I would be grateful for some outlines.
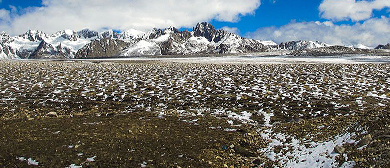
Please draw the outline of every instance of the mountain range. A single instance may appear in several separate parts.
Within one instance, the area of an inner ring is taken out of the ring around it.
[[[41,31],[35,30],[30,30],[21,35],[12,37],[4,32],[0,33],[0,59],[60,59],[83,58],[133,57],[135,56],[182,55],[228,54],[253,53],[280,51],[289,51],[288,54],[295,55],[323,55],[346,54],[366,54],[387,53],[386,49],[390,49],[390,44],[384,45],[380,45],[375,49],[366,49],[351,47],[337,46],[333,46],[317,41],[296,41],[284,42],[279,45],[271,41],[263,41],[245,38],[233,33],[230,33],[224,30],[218,30],[208,22],[198,23],[191,31],[180,31],[173,27],[162,29],[156,29],[146,32],[131,29],[120,33],[110,30],[101,33],[87,29],[79,31],[65,30],[49,35]]]

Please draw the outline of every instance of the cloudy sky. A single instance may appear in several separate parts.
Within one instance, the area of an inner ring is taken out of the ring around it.
[[[218,28],[222,28],[239,34],[243,36],[263,40],[272,40],[278,43],[285,41],[298,40],[307,40],[320,41],[336,45],[356,45],[361,44],[374,47],[380,44],[390,43],[390,0],[0,0],[0,31],[5,31],[12,35],[24,33],[29,29],[38,29],[50,34],[56,31],[66,29],[80,30],[86,28],[101,31],[107,29],[124,30],[132,28],[146,31],[152,28],[162,28],[173,26],[180,28],[192,28],[197,22],[207,21],[212,23]]]

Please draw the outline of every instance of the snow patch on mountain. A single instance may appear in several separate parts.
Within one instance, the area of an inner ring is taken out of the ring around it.
[[[124,50],[124,52],[119,55],[124,56],[135,56],[152,55],[161,55],[161,51],[159,46],[156,43],[147,41],[146,40],[142,40],[140,41],[134,45]]]
[[[370,47],[366,46],[362,44],[357,44],[359,45],[352,46],[350,47],[361,49],[373,49]]]
[[[123,40],[127,42],[130,42],[137,39],[142,39],[146,33],[145,32],[133,29],[128,29],[130,30],[127,30],[123,32],[119,35],[119,39]]]
[[[277,46],[278,44],[273,41],[269,41],[257,40],[259,42],[265,46]]]

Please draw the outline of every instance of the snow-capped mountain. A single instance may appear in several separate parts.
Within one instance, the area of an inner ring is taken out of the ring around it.
[[[0,54],[3,59],[7,58],[11,59],[16,58],[28,59],[47,58],[73,58],[76,52],[87,44],[93,40],[98,38],[98,33],[86,29],[81,31],[77,32],[71,30],[67,30],[59,31],[49,36],[41,31],[34,30],[30,30],[23,34],[15,37],[11,37],[5,33],[0,34],[1,38],[0,44],[2,49]]]
[[[251,39],[244,38],[232,33],[222,30],[218,30],[208,23],[204,22],[196,25],[192,31],[181,31],[172,27],[165,29],[156,29],[146,32],[130,29],[120,33],[110,30],[100,33],[86,29],[77,32],[72,30],[65,30],[59,31],[51,35],[48,35],[41,31],[34,30],[30,30],[19,36],[11,37],[5,33],[1,34],[0,51],[0,58],[20,58],[24,59],[49,58],[92,58],[101,57],[124,56],[161,55],[181,55],[204,54],[226,54],[235,53],[258,52],[265,51],[268,49],[263,42]]]
[[[153,55],[185,55],[208,54],[229,54],[250,53],[281,50],[293,53],[321,53],[325,52],[336,53],[340,51],[352,53],[361,50],[356,50],[352,47],[341,48],[333,47],[327,44],[316,41],[293,41],[282,43],[278,45],[272,41],[263,41],[245,38],[233,33],[230,33],[224,30],[218,30],[211,24],[205,22],[197,24],[191,31],[180,31],[173,27],[162,29],[154,29],[146,32],[130,29],[119,33],[112,30],[108,30],[101,33],[87,29],[79,31],[67,30],[58,31],[50,36],[41,31],[35,30],[30,30],[23,34],[18,36],[12,37],[4,32],[0,34],[0,59],[13,59],[17,58],[28,59],[57,58],[65,59],[72,58],[90,58],[113,57],[123,57]]]
[[[326,47],[331,46],[327,44],[322,42],[316,41],[291,41],[289,42],[284,42],[279,45],[278,48],[284,50],[299,50],[312,49]]]
[[[76,58],[92,58],[107,56],[131,56],[154,55],[180,55],[203,54],[214,54],[237,53],[256,52],[265,51],[267,48],[259,41],[241,37],[235,34],[220,30],[215,29],[211,24],[204,22],[196,25],[191,32],[187,31],[180,31],[177,29],[172,27],[165,29],[154,29],[145,33],[134,30],[129,30],[117,35],[113,33],[98,40],[85,46],[77,53]],[[102,46],[100,41],[103,40],[110,39],[106,46]],[[110,53],[99,50],[103,47]],[[90,52],[85,52],[87,50]]]

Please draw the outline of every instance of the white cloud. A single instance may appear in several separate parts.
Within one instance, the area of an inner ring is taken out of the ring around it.
[[[390,0],[369,0],[371,1],[362,0],[358,1],[354,0],[324,0],[319,7],[320,12],[322,18],[338,21],[344,20],[348,20],[350,19],[354,21],[359,21],[368,19],[372,17],[373,10],[381,10],[390,7]]]
[[[236,27],[229,27],[225,26],[225,27],[220,28],[228,32],[238,34],[239,35],[240,34],[240,30]]]
[[[0,31],[1,29],[0,33],[2,31],[7,30],[7,26],[9,23],[11,19],[10,14],[11,13],[7,10],[0,9]]]
[[[294,22],[284,26],[278,28],[276,27],[261,28],[254,32],[247,35],[248,37],[257,39],[262,40],[272,40],[278,43],[288,41],[299,40],[303,40],[320,41],[335,45],[347,45],[345,46],[362,44],[370,47],[374,47],[380,44],[386,44],[390,42],[390,18],[384,17],[380,18],[374,18],[367,20],[362,24],[358,23],[351,25],[336,25],[331,22],[302,22],[296,23]]]
[[[162,28],[170,26],[183,27],[193,27],[197,22],[208,21],[215,19],[221,21],[234,22],[239,20],[240,16],[251,14],[261,5],[260,0],[171,0],[164,1],[158,0],[83,0],[42,0],[43,7],[30,8],[22,12],[11,12],[11,20],[9,24],[2,26],[2,29],[12,34],[19,34],[24,32],[29,29],[36,29],[51,33],[58,30],[67,29],[79,30],[85,28],[89,28],[94,30],[111,29],[118,29],[123,30],[133,28],[143,30],[150,29],[155,27]],[[20,15],[15,13],[25,13]]]
[[[8,10],[0,9],[0,21],[10,21],[10,12]]]

